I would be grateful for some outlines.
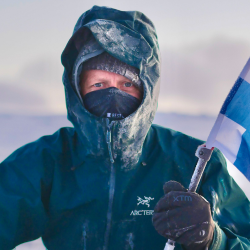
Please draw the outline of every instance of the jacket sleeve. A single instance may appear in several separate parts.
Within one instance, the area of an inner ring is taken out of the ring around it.
[[[250,204],[248,199],[242,190],[241,190],[227,171],[226,162],[222,154],[216,149],[212,158],[206,169],[199,192],[202,195],[210,202],[212,215],[216,224],[213,241],[210,247],[210,250],[245,250],[250,249]]]
[[[50,170],[51,162],[52,162],[45,149],[41,149],[41,143],[38,141],[27,145],[26,145],[16,151],[0,164],[0,250],[9,250],[22,243],[36,239],[42,235],[45,229],[48,218],[47,214],[49,201],[48,201],[50,186],[49,176],[51,176]]]

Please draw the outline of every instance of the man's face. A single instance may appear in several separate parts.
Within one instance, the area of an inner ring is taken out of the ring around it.
[[[107,88],[114,87],[119,89],[135,97],[140,100],[142,99],[142,92],[129,80],[125,77],[121,75],[114,73],[106,71],[100,70],[87,70],[82,73],[80,84],[81,88],[81,95],[83,96],[90,92]]]

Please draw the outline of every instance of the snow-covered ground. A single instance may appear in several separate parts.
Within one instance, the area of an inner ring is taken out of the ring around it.
[[[25,116],[0,115],[0,161],[4,160],[7,156],[20,146],[37,139],[41,136],[51,134],[61,127],[66,126],[72,126],[65,116],[41,116],[43,117]],[[174,114],[157,113],[155,118],[154,123],[180,131],[184,133],[200,139],[206,140],[207,137],[215,121],[215,117],[203,116],[195,116]],[[250,199],[250,194],[249,183],[235,167],[228,163],[228,168],[230,173],[239,185],[245,192]],[[43,250],[45,249],[40,238],[38,240],[20,245],[15,250]]]

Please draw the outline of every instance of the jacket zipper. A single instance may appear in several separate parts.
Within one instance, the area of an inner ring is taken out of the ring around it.
[[[112,150],[111,140],[112,134],[111,130],[113,126],[114,122],[115,121],[111,121],[111,123],[109,123],[109,119],[107,117],[106,124],[107,122],[107,127],[106,142],[108,146],[109,155],[111,166],[110,176],[109,185],[109,199],[108,206],[107,219],[107,223],[104,241],[104,246],[103,250],[107,250],[108,248],[110,233],[111,229],[112,209],[114,196],[115,186],[115,173],[114,160]]]
[[[110,125],[109,122],[108,117],[106,121],[107,125],[107,131],[106,138],[106,142],[108,146],[109,155],[111,164],[115,163],[114,162],[113,154],[112,152],[111,137],[111,130],[113,126],[114,122],[115,121],[111,121]]]

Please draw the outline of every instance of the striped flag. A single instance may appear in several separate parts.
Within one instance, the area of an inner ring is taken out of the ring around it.
[[[250,182],[250,57],[236,82],[227,97],[222,107],[214,125],[209,135],[206,143],[206,147],[210,149],[213,147],[217,147],[224,154],[228,160],[238,168],[246,177]]]

